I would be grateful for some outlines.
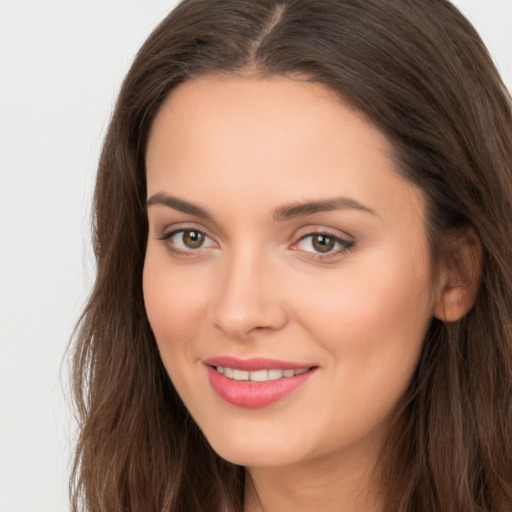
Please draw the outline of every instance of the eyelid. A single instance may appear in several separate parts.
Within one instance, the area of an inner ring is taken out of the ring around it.
[[[318,234],[322,234],[330,236],[334,238],[340,239],[347,242],[354,243],[356,238],[348,233],[339,229],[334,228],[321,225],[307,225],[309,226],[304,226],[294,232],[293,238],[297,240],[297,241],[306,237],[310,235]]]
[[[175,222],[177,223],[168,224],[164,227],[160,229],[155,226],[155,231],[161,233],[154,236],[158,240],[162,240],[169,237],[178,232],[185,231],[197,231],[202,233],[209,237],[209,238],[214,239],[215,237],[210,234],[209,230],[202,225],[191,222]]]

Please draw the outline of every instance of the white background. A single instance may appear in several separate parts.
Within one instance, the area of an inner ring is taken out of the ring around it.
[[[67,484],[74,425],[69,406],[67,373],[64,352],[73,327],[92,281],[94,269],[89,242],[89,210],[96,164],[103,137],[120,83],[136,51],[151,30],[176,2],[168,0],[87,0],[0,0],[0,512],[64,512],[68,511]],[[468,15],[487,43],[508,85],[512,90],[512,0],[460,0],[455,3]]]

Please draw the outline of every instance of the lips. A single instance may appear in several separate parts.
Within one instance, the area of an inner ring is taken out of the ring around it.
[[[293,392],[304,384],[315,372],[318,368],[314,365],[259,358],[242,360],[230,357],[217,357],[204,360],[208,375],[210,384],[220,397],[231,404],[246,407],[263,407],[277,401]]]

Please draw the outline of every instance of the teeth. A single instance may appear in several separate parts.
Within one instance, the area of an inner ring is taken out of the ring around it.
[[[220,373],[231,379],[240,381],[264,382],[283,378],[287,378],[303,374],[304,373],[310,369],[308,368],[304,368],[295,370],[291,369],[284,370],[278,369],[266,369],[254,371],[247,371],[218,366],[215,369]]]
[[[263,382],[269,380],[268,377],[268,371],[266,370],[260,370],[256,371],[251,371],[249,374],[249,380],[256,382]]]
[[[233,378],[236,380],[240,381],[244,381],[249,380],[249,372],[247,371],[240,370],[234,369],[233,374],[234,372]]]
[[[276,380],[283,377],[283,370],[275,369],[272,369],[268,370],[268,379],[271,380]]]

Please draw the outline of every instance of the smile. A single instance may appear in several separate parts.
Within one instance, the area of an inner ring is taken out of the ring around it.
[[[227,378],[239,381],[264,382],[276,380],[283,378],[288,378],[300,375],[308,371],[310,368],[308,367],[300,369],[264,369],[252,371],[249,371],[226,367],[216,366],[215,370],[219,373],[226,376]]]
[[[241,359],[230,357],[215,357],[203,361],[211,387],[221,399],[229,404],[249,408],[259,408],[267,406],[289,395],[293,394],[306,383],[319,370],[319,366],[300,363],[273,360],[265,358]]]

